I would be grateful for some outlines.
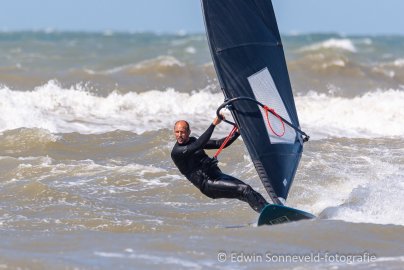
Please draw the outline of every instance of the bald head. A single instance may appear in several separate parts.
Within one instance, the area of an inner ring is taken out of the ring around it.
[[[191,131],[188,122],[184,120],[180,120],[176,122],[174,126],[174,134],[178,143],[180,144],[184,144],[188,142],[190,133]]]
[[[179,120],[175,123],[174,127],[174,131],[175,130],[177,126],[181,126],[185,128],[186,128],[187,131],[190,131],[189,123],[187,121],[183,120]]]

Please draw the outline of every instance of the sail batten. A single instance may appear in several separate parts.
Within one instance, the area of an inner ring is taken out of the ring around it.
[[[267,114],[256,103],[240,100],[232,105],[232,114],[240,130],[244,142],[259,176],[268,194],[275,203],[282,203],[287,197],[297,169],[303,148],[302,136],[291,127],[281,122],[277,114],[298,128],[299,123],[292,92],[282,44],[271,0],[201,0],[209,46],[220,85],[226,99],[245,97],[256,100],[275,110],[276,114]]]
[[[218,53],[220,53],[224,51],[241,47],[250,46],[267,46],[269,47],[282,46],[280,43],[276,42],[277,43],[271,42],[253,42],[249,43],[239,44],[236,45],[224,48],[219,48],[215,51]]]

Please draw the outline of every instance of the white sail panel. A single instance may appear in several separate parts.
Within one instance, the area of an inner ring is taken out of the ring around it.
[[[271,75],[267,67],[248,77],[248,80],[253,92],[255,99],[271,108],[275,110],[275,112],[288,121],[291,122],[289,115],[281,98]],[[296,135],[295,130],[288,125],[284,124],[283,126],[280,119],[271,113],[269,113],[269,120],[274,133],[271,129],[268,123],[266,113],[265,111],[261,109],[261,113],[267,130],[270,141],[273,144],[280,143],[287,144],[291,144],[295,143]],[[282,134],[282,136],[277,136]]]

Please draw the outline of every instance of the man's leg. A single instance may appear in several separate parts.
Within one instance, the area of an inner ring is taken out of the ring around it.
[[[236,198],[243,201],[247,202],[256,212],[260,213],[261,211],[268,203],[261,194],[252,189],[252,187],[246,184],[238,179],[228,175],[224,174],[220,174],[217,179],[213,180],[209,179],[205,181],[203,186],[201,190],[203,194],[209,197],[214,199],[219,198]]]

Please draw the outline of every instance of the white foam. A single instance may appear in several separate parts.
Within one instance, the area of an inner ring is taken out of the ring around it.
[[[150,184],[151,185],[166,185],[165,183],[161,183],[158,179],[151,180],[144,178],[146,174],[158,175],[163,174],[165,175],[167,172],[165,169],[159,168],[151,165],[149,166],[138,164],[130,164],[122,166],[112,165],[101,165],[96,163],[92,160],[81,160],[66,164],[42,164],[42,166],[51,166],[57,170],[63,173],[67,171],[73,170],[77,171],[77,175],[82,174],[84,175],[88,173],[101,172],[107,171],[112,172],[112,171],[122,175],[127,174],[137,176],[139,181],[142,181]]]
[[[400,136],[404,135],[404,112],[403,108],[404,100],[404,91],[392,90],[369,92],[362,96],[353,98],[335,97],[323,94],[312,92],[306,95],[296,98],[296,104],[302,128],[314,138],[321,138],[333,136],[338,137],[365,138],[391,136]]]
[[[372,45],[373,43],[372,39],[368,38],[365,38],[361,40],[358,42],[366,45]]]
[[[139,133],[167,128],[171,128],[173,123],[179,119],[186,119],[192,122],[194,131],[198,133],[206,128],[215,115],[217,107],[223,102],[223,93],[212,93],[210,89],[206,89],[189,93],[183,93],[170,89],[162,91],[152,90],[141,93],[132,92],[125,94],[113,92],[106,97],[101,97],[87,91],[78,86],[67,89],[60,86],[55,81],[51,81],[46,84],[32,91],[26,92],[11,90],[5,87],[0,88],[0,132],[23,127],[44,129],[54,133],[63,133],[78,132],[83,134],[94,133],[100,133],[117,130],[125,130]],[[296,97],[297,109],[302,129],[314,139],[329,137],[356,137],[365,138],[404,135],[404,111],[401,107],[404,103],[404,91],[392,90],[370,92],[360,97],[350,98],[337,97],[313,92],[306,95]]]
[[[92,182],[102,179],[106,181],[111,178],[114,179],[125,179],[129,176],[137,181],[132,181],[126,185],[116,185],[116,180],[107,185],[107,184],[93,192],[107,192],[111,194],[144,190],[168,186],[168,181],[172,182],[172,176],[168,174],[167,170],[153,165],[129,164],[120,166],[111,164],[98,164],[92,160],[88,159],[84,160],[77,160],[60,163],[49,157],[29,157],[25,158],[19,158],[15,160],[18,167],[17,172],[28,168],[31,170],[40,170],[44,173],[38,176],[39,181],[50,177],[58,179],[54,184],[62,188],[80,187],[94,189]],[[17,173],[15,177],[10,183],[16,180],[26,181],[24,174]],[[33,181],[37,178],[33,176],[29,181]]]
[[[14,129],[22,127],[47,129],[53,133],[79,132],[84,133],[100,133],[119,129],[141,133],[145,131],[171,127],[173,122],[179,118],[195,119],[197,121],[208,121],[212,119],[216,109],[223,100],[222,94],[213,94],[208,91],[195,92],[191,94],[178,92],[173,89],[162,91],[153,90],[142,93],[131,92],[123,95],[115,92],[106,97],[99,97],[78,87],[67,89],[61,87],[54,80],[30,92],[15,91],[5,88],[0,89],[0,131]]]
[[[404,67],[404,58],[400,58],[398,59],[397,59],[393,62],[394,66],[399,67]]]
[[[325,69],[329,67],[335,66],[338,67],[345,67],[346,65],[345,61],[340,59],[336,60],[335,60],[328,63],[325,63],[321,66]]]
[[[349,39],[338,39],[332,38],[322,42],[313,44],[302,48],[301,51],[313,51],[323,49],[338,49],[347,51],[352,52],[357,52],[357,50],[355,46],[351,40]]]
[[[198,51],[195,49],[195,47],[190,46],[186,48],[185,51],[186,52],[190,54],[194,54]]]
[[[362,157],[362,164],[354,164],[348,167],[345,173],[343,168],[335,169],[334,173],[338,174],[338,178],[343,179],[338,183],[332,183],[334,188],[330,189],[328,184],[325,191],[319,192],[321,198],[314,204],[317,211],[319,207],[325,209],[325,217],[332,219],[337,219],[352,222],[359,222],[381,224],[387,224],[404,225],[404,214],[401,210],[404,191],[403,178],[404,180],[403,166],[394,157],[390,157],[391,153],[389,152],[384,155],[370,154]],[[375,152],[381,153],[383,149],[376,149]],[[400,152],[395,154],[400,156]],[[332,166],[342,166],[337,164]]]

